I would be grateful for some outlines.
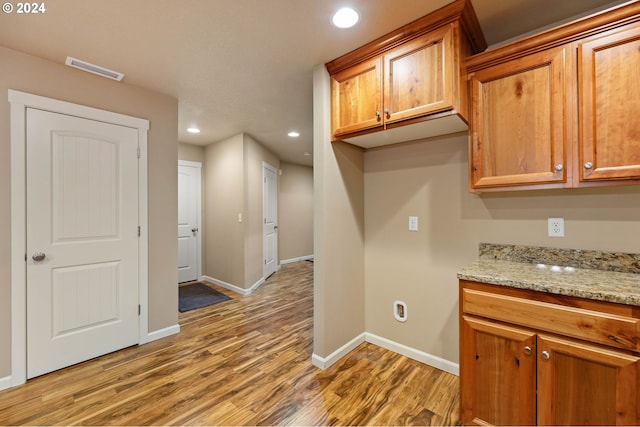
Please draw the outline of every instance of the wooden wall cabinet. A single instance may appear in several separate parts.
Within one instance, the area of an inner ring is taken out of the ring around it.
[[[466,64],[470,90],[470,191],[481,191],[574,187],[640,183],[640,102],[640,82],[638,78],[640,63],[640,2],[634,2],[468,58]]]
[[[331,78],[332,141],[343,140],[366,148],[463,130],[467,130],[467,94],[462,61],[471,54],[485,49],[486,45],[470,1],[466,0],[457,1],[326,64]],[[424,123],[435,119],[445,119],[439,122]],[[415,125],[411,128],[398,129],[409,125]]]
[[[463,425],[638,425],[640,418],[639,408],[640,390],[639,316],[633,307],[501,287],[460,280],[460,352],[461,418]]]

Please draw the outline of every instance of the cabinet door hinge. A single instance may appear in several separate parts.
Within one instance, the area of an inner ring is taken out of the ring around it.
[[[138,226],[138,237],[142,236],[141,235],[141,228],[142,227]]]
[[[141,306],[139,303],[138,308],[138,314],[140,317],[141,313]]]
[[[140,147],[137,147],[137,158],[140,158],[141,156],[141,151]]]

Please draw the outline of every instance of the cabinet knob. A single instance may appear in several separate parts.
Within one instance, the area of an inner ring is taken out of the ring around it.
[[[523,352],[524,350],[525,355],[531,355],[532,353],[532,348],[529,346],[525,346]]]
[[[384,114],[385,114],[387,119],[390,118],[390,113],[388,109],[384,109]]]
[[[549,352],[545,351],[542,351],[541,354],[542,359],[547,360],[551,359],[550,358],[550,356]]]
[[[375,111],[375,116],[378,118],[380,118],[380,113],[379,111]]]
[[[585,162],[584,164],[584,168],[587,169],[592,169],[593,167],[593,163],[591,162]]]
[[[555,166],[555,170],[558,172],[562,171],[564,168],[562,164],[556,164]]]

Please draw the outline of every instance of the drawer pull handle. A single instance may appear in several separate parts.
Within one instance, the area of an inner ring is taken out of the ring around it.
[[[547,360],[551,359],[550,358],[550,356],[549,352],[545,351],[542,351],[541,354],[542,359]]]
[[[526,346],[525,345],[524,350],[525,355],[530,355],[532,354],[532,350],[530,346]]]

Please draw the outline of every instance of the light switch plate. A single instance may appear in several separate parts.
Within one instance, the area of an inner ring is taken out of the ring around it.
[[[418,217],[416,216],[409,216],[409,223],[408,230],[411,231],[418,231]]]

